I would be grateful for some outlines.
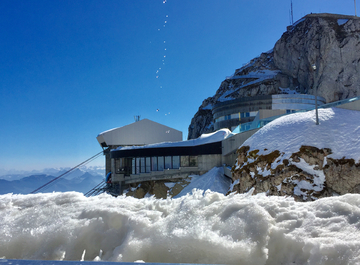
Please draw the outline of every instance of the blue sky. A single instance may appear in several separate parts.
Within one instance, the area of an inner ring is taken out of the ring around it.
[[[95,138],[100,132],[132,123],[136,114],[182,131],[185,140],[191,119],[204,99],[214,95],[222,81],[245,63],[263,52],[270,50],[281,36],[289,22],[290,0],[259,1],[223,0],[167,0],[165,4],[160,0],[63,0],[59,1],[27,0],[1,0],[0,5],[0,136],[1,142],[0,169],[32,170],[45,168],[74,166],[102,150]],[[354,15],[354,1],[324,0],[293,0],[294,21],[307,14],[324,12]],[[104,159],[97,159],[94,164],[102,164]]]

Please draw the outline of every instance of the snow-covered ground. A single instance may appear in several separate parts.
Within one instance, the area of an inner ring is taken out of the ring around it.
[[[151,262],[238,264],[360,264],[360,195],[355,194],[321,199],[314,202],[301,203],[285,197],[268,197],[262,194],[253,196],[249,193],[225,196],[216,192],[195,190],[191,193],[176,199],[157,199],[153,197],[141,199],[122,196],[116,198],[105,194],[88,198],[77,192],[25,195],[0,195],[0,257],[8,259],[93,260],[128,262],[140,261]]]

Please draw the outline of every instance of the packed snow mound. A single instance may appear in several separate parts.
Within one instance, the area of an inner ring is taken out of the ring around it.
[[[135,149],[148,148],[156,148],[173,147],[194,146],[202,145],[221,141],[228,137],[231,133],[232,132],[228,129],[221,129],[217,131],[212,133],[207,134],[203,134],[199,137],[196,139],[184,141],[174,142],[165,142],[153,144],[151,144],[143,146],[132,146],[120,147],[115,150],[119,150]]]
[[[61,260],[129,262],[140,260],[152,263],[248,264],[265,264],[269,265],[286,264],[360,264],[360,194],[354,194],[322,199],[315,202],[303,203],[295,202],[293,198],[284,197],[244,194],[232,194],[227,196],[214,192],[197,191],[177,199],[156,199],[152,197],[139,200],[132,197],[120,196],[116,198],[105,194],[88,198],[79,193],[47,193],[27,195],[0,195],[0,225],[2,232],[0,239],[0,256],[4,259]]]
[[[189,176],[191,179],[191,183],[184,188],[178,195],[174,196],[174,198],[178,198],[184,196],[189,193],[192,194],[196,189],[200,189],[204,191],[204,192],[208,190],[213,192],[217,192],[225,195],[229,190],[231,184],[231,180],[224,176],[224,171],[223,167],[215,167],[206,173],[202,175],[197,175]]]
[[[262,128],[251,137],[244,142],[242,146],[250,146],[250,150],[259,150],[259,155],[266,154],[278,149],[281,153],[285,153],[282,159],[288,159],[293,153],[298,152],[302,145],[313,146],[320,149],[325,148],[331,148],[332,154],[328,156],[335,159],[347,158],[345,159],[354,159],[357,163],[360,159],[360,112],[337,108],[318,109],[319,125],[315,124],[316,119],[315,110],[302,113],[297,113],[281,117],[273,121]]]

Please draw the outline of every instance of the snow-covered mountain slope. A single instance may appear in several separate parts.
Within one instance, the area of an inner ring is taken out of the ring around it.
[[[32,171],[10,169],[10,170],[0,169],[0,179],[9,180],[7,181],[19,180],[25,177],[36,175],[48,175],[56,177],[70,170],[72,168],[45,168],[41,170],[30,170]],[[94,176],[101,175],[99,176],[104,176],[105,172],[104,166],[82,166],[82,167],[75,169],[68,174],[63,177],[66,179],[78,178],[87,172]]]
[[[93,175],[87,172],[83,172],[82,175],[75,177],[76,175],[72,175],[71,179],[64,178],[60,178],[52,183],[48,186],[43,189],[42,192],[60,192],[75,191],[85,193],[90,190],[102,181],[104,180],[104,177],[100,175]],[[56,177],[49,175],[33,175],[29,176],[16,180],[12,180],[0,179],[0,194],[6,194],[10,193],[19,194],[28,194],[33,191],[54,179]]]
[[[359,192],[360,186],[360,132],[360,112],[336,108],[319,109],[319,125],[315,125],[315,111],[288,115],[277,119],[262,128],[250,138],[239,148],[237,162],[233,170],[234,174],[233,179],[236,183],[234,190],[242,193],[254,187],[256,192],[266,192],[272,195],[291,195],[303,200],[310,200],[335,194],[344,194],[350,192]]]

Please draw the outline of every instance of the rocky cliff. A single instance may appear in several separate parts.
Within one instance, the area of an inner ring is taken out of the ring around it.
[[[259,95],[268,95],[282,93],[292,93],[297,92],[302,93],[315,94],[315,88],[317,88],[318,95],[323,97],[329,102],[360,95],[360,21],[359,17],[329,14],[310,14],[301,19],[288,29],[276,43],[273,49],[261,55],[235,71],[233,75],[222,82],[215,95],[204,100],[198,111],[194,116],[188,129],[188,139],[198,138],[202,133],[208,133],[213,131],[213,119],[211,109],[216,102]],[[316,70],[313,69],[312,65],[316,65]]]

